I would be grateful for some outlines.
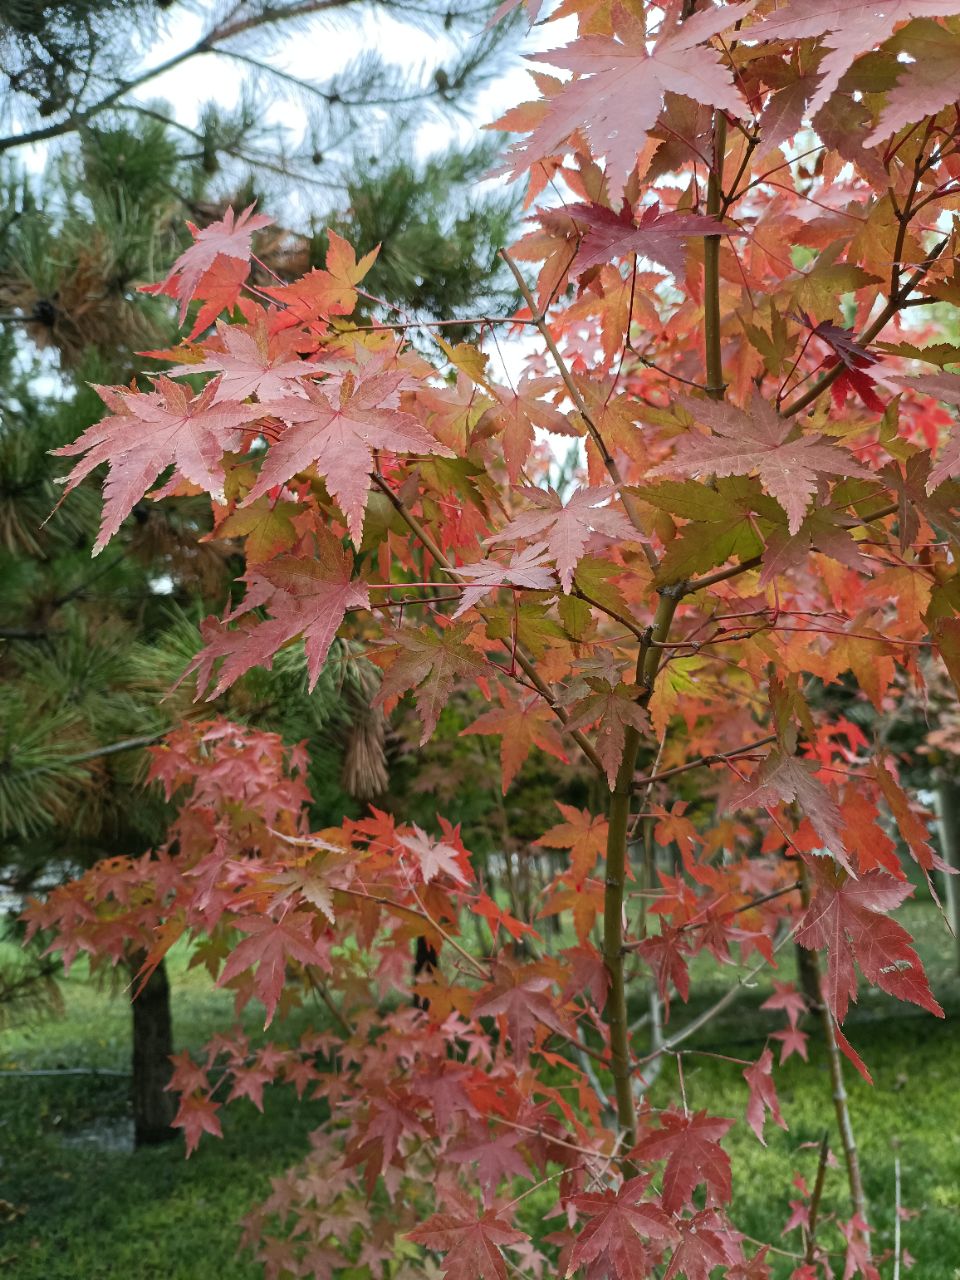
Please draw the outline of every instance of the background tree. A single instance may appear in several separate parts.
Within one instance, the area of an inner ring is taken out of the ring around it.
[[[49,456],[100,412],[89,383],[127,381],[146,365],[163,364],[138,353],[171,343],[176,321],[168,303],[137,291],[184,247],[184,216],[204,225],[222,213],[225,190],[248,202],[260,196],[249,163],[277,200],[298,164],[244,102],[235,114],[205,108],[198,131],[179,126],[165,106],[129,101],[132,88],[150,82],[133,64],[150,58],[133,37],[163,5],[14,6],[3,29],[12,131],[0,148],[10,152],[0,222],[0,317],[3,321],[0,498],[2,509],[0,663],[3,732],[0,807],[4,880],[16,893],[57,879],[110,853],[147,848],[159,840],[170,815],[155,790],[144,794],[145,747],[189,709],[189,695],[160,702],[196,648],[195,621],[224,604],[238,561],[230,548],[201,541],[211,522],[204,503],[184,495],[163,512],[141,505],[116,552],[91,567],[88,556],[96,526],[94,494],[58,511],[60,464]],[[392,148],[390,165],[364,171],[344,159],[355,145],[353,99],[367,92],[422,102],[424,91],[452,104],[471,88],[500,44],[500,36],[481,39],[427,91],[401,84],[392,69],[370,57],[345,72],[343,101],[323,100],[324,129],[341,140],[326,156],[311,152],[310,200],[298,201],[303,231],[264,241],[263,283],[274,283],[277,270],[301,273],[325,253],[327,224],[385,242],[374,281],[379,296],[423,317],[481,312],[504,289],[490,269],[512,215],[512,201],[468,195],[464,186],[490,165],[490,146],[417,161]],[[246,681],[232,701],[233,714],[311,741],[317,819],[384,790],[383,717],[368,707],[376,673],[344,644],[309,697],[302,662],[281,660],[270,675]],[[160,968],[135,1011],[134,1090],[138,1138],[169,1134],[168,1054],[172,1035],[166,976]],[[211,22],[209,45],[267,74],[274,51],[262,42],[272,30],[318,6],[240,6]],[[41,173],[16,168],[17,149],[30,140],[59,139]],[[19,969],[6,986],[20,1000],[29,984]],[[49,964],[36,970],[38,995],[50,988]]]

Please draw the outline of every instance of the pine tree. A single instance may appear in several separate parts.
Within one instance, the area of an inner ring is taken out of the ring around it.
[[[198,540],[210,518],[188,494],[163,507],[140,503],[115,549],[90,565],[98,508],[94,490],[56,509],[62,465],[49,455],[100,416],[102,406],[90,383],[124,382],[155,362],[136,353],[171,344],[176,320],[166,299],[144,296],[136,286],[159,275],[183,246],[183,217],[202,224],[220,216],[226,203],[256,201],[266,172],[273,202],[298,164],[295,156],[278,152],[265,161],[248,101],[233,115],[207,109],[198,134],[177,127],[165,107],[125,106],[122,87],[138,77],[122,68],[123,25],[163,6],[77,3],[14,9],[1,36],[16,131],[0,141],[0,152],[32,139],[62,138],[39,180],[7,168],[0,212],[0,711],[0,863],[6,883],[22,892],[112,853],[144,851],[159,840],[168,816],[159,796],[142,788],[146,748],[182,715],[201,715],[184,689],[160,703],[199,644],[197,621],[222,607],[236,566],[222,549]],[[327,163],[343,188],[305,212],[302,229],[264,237],[262,270],[297,273],[323,259],[327,226],[382,249],[372,288],[406,314],[468,316],[493,303],[503,287],[490,269],[513,209],[501,199],[474,200],[461,190],[490,166],[490,147],[417,162],[396,146],[386,167],[346,150],[352,141],[328,156],[310,153],[311,166]],[[386,788],[383,714],[369,709],[376,669],[339,641],[312,696],[300,650],[280,654],[271,673],[253,673],[230,693],[229,714],[310,742],[317,809],[340,813]],[[166,1055],[172,1048],[168,979],[160,970],[144,1003],[135,1009],[134,1092],[138,1139],[156,1140],[169,1134]],[[402,95],[390,71],[369,61],[338,78],[340,102],[328,104],[327,132],[349,117],[363,88]],[[262,62],[251,35],[310,5],[238,6],[234,14],[248,24],[243,61]],[[433,79],[433,96],[454,97],[483,63],[472,58]],[[28,985],[20,973],[4,984],[20,998]],[[36,991],[49,990],[49,969],[39,968]]]

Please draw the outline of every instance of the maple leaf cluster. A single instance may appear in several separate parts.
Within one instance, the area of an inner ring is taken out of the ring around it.
[[[819,0],[607,6],[572,0],[555,15],[577,20],[574,39],[532,57],[537,100],[510,108],[497,127],[518,135],[504,170],[527,181],[528,226],[506,257],[524,301],[517,315],[476,317],[479,330],[521,325],[539,344],[519,379],[500,378],[495,344],[453,345],[391,311],[361,289],[372,261],[332,234],[326,265],[293,282],[250,283],[251,247],[264,218],[250,209],[203,230],[156,290],[197,311],[190,337],[143,388],[100,388],[108,414],[61,453],[76,460],[67,492],[105,465],[102,548],[144,497],[208,493],[213,537],[244,556],[243,597],[206,623],[193,671],[210,696],[302,639],[313,683],[338,632],[358,637],[383,673],[376,701],[389,715],[417,715],[423,746],[455,705],[466,737],[499,737],[503,793],[521,789],[531,756],[550,759],[559,820],[521,853],[550,867],[534,903],[511,901],[507,883],[481,882],[456,822],[418,827],[384,811],[311,832],[300,758],[271,738],[216,721],[185,727],[155,754],[154,776],[182,801],[169,845],[144,859],[106,862],[27,912],[69,960],[82,949],[104,964],[146,951],[148,969],[183,934],[219,982],[278,1016],[313,990],[333,1020],[293,1048],[255,1053],[237,1034],[214,1042],[204,1063],[177,1062],[176,1081],[190,1144],[220,1128],[212,1073],[255,1104],[274,1081],[326,1099],[337,1119],[249,1222],[246,1237],[270,1274],[384,1273],[403,1236],[442,1258],[452,1280],[581,1272],[594,1280],[771,1276],[771,1255],[739,1235],[725,1134],[745,1122],[761,1142],[790,1119],[776,1092],[773,1048],[741,1063],[743,1118],[714,1116],[684,1090],[660,1112],[641,1100],[651,1075],[717,1012],[675,1027],[699,955],[731,972],[721,1010],[792,941],[818,955],[817,1003],[833,1072],[842,1052],[862,1072],[851,1008],[863,989],[943,1014],[907,932],[891,913],[943,870],[896,753],[877,748],[882,723],[960,673],[960,433],[949,410],[960,406],[960,349],[940,340],[928,303],[958,303],[960,0],[914,0],[844,8]],[[859,1169],[846,1151],[853,1217],[830,1222],[847,1277],[876,1277]],[[788,1019],[770,1034],[784,1059],[809,1056],[814,1031],[804,999],[780,980],[764,1008]],[[806,1232],[796,1280],[831,1274],[813,1196],[803,1190],[790,1222]],[[525,1218],[517,1185],[553,1187],[558,1209],[545,1234]],[[554,449],[566,441],[580,457],[573,479],[559,476]],[[411,973],[415,939],[437,960]]]

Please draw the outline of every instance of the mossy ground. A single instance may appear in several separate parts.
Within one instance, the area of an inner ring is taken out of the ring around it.
[[[80,966],[65,984],[66,1016],[9,1030],[0,1042],[0,1196],[16,1213],[0,1206],[0,1277],[37,1280],[251,1280],[261,1274],[248,1258],[237,1255],[238,1221],[248,1207],[269,1193],[271,1179],[307,1151],[307,1133],[321,1118],[317,1104],[298,1104],[291,1089],[268,1090],[263,1117],[244,1101],[223,1110],[225,1141],[206,1141],[188,1162],[179,1143],[133,1154],[112,1140],[128,1126],[127,1080],[121,1076],[19,1076],[11,1068],[81,1067],[124,1070],[129,1054],[129,1012],[124,998],[91,984]],[[960,1280],[960,985],[952,970],[952,947],[933,908],[918,903],[910,907],[904,923],[914,932],[948,1018],[944,1023],[866,991],[846,1030],[874,1073],[873,1089],[848,1072],[848,1083],[879,1253],[892,1244],[895,1155],[901,1160],[903,1204],[920,1214],[903,1222],[903,1245],[916,1260],[912,1275],[920,1280]],[[767,1122],[768,1147],[762,1148],[740,1119],[728,1137],[734,1168],[737,1224],[747,1235],[796,1250],[797,1234],[779,1240],[796,1171],[813,1181],[817,1144],[826,1126],[835,1132],[827,1065],[813,1035],[809,1067],[795,1058],[775,1074],[788,1133]],[[739,1065],[703,1053],[755,1060],[767,1034],[783,1020],[757,1011],[770,988],[761,982],[693,1040],[682,1062],[689,1105],[742,1118],[746,1095]],[[178,953],[171,962],[177,1048],[196,1048],[233,1021],[232,996],[216,989]],[[711,1002],[729,982],[729,973],[705,958],[695,967],[693,1011]],[[827,1207],[845,1209],[844,1172],[828,1173]],[[666,1097],[676,1084],[676,1065],[669,1061],[653,1091]],[[691,1010],[676,1007],[670,1027],[682,1025]],[[790,1274],[790,1259],[777,1256],[777,1276]],[[526,1214],[538,1214],[538,1194],[524,1201]],[[256,1008],[244,1020],[251,1033],[259,1032]],[[785,948],[781,976],[791,976],[792,959]]]

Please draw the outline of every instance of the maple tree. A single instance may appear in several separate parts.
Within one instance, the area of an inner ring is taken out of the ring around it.
[[[429,740],[454,690],[470,686],[487,705],[466,733],[499,736],[505,791],[534,749],[590,784],[591,806],[567,804],[537,847],[568,850],[538,907],[572,926],[549,941],[481,879],[458,826],[439,814],[432,832],[385,811],[310,832],[301,752],[221,719],[184,726],[153,751],[153,775],[183,801],[167,845],[148,858],[110,861],[28,909],[30,929],[53,931],[53,948],[107,963],[135,938],[147,953],[145,973],[185,934],[217,980],[274,1017],[316,992],[329,1020],[296,1045],[252,1050],[241,1034],[217,1036],[203,1061],[180,1058],[174,1076],[188,1148],[219,1129],[222,1104],[281,1080],[331,1103],[310,1155],[249,1218],[245,1237],[271,1274],[384,1273],[414,1243],[436,1253],[451,1280],[562,1272],[616,1280],[835,1275],[819,1202],[828,1151],[786,1226],[804,1229],[803,1253],[774,1250],[739,1233],[727,1134],[739,1121],[765,1142],[766,1120],[784,1126],[772,1047],[737,1065],[744,1089],[742,1116],[719,1116],[684,1086],[684,1045],[743,989],[743,973],[715,1006],[676,1027],[697,954],[758,974],[792,940],[811,952],[851,1205],[832,1227],[846,1278],[880,1276],[843,1080],[846,1067],[870,1073],[842,1026],[863,982],[942,1016],[908,933],[890,914],[942,868],[894,758],[837,709],[836,692],[882,716],[924,687],[933,663],[960,677],[956,447],[954,374],[921,372],[960,361],[913,312],[954,300],[960,129],[956,107],[931,91],[902,119],[933,26],[947,51],[960,32],[950,0],[845,9],[818,1],[602,6],[571,0],[580,34],[562,49],[536,55],[539,100],[512,108],[498,125],[524,135],[505,161],[512,176],[527,175],[531,228],[504,257],[525,303],[514,316],[475,319],[528,333],[536,348],[516,386],[500,383],[489,351],[436,337],[432,362],[394,309],[372,320],[359,304],[372,258],[332,237],[326,266],[278,288],[251,284],[231,214],[156,287],[200,308],[175,377],[208,377],[192,397],[168,370],[149,391],[104,390],[110,414],[69,448],[76,480],[107,461],[104,542],[136,502],[202,491],[213,501],[214,532],[247,545],[243,599],[205,625],[198,686],[217,691],[302,636],[315,678],[338,631],[359,638],[385,674],[376,700],[388,711],[409,695]],[[806,999],[783,982],[764,1006],[789,1022],[770,1032],[783,1058],[807,1055]],[[582,441],[578,487],[552,488],[549,433]],[[655,1108],[648,1087],[666,1059],[678,1068],[675,1099]],[[646,995],[671,1021],[638,1032],[630,1008]],[[532,1191],[555,1198],[546,1234],[523,1215]],[[419,938],[435,958],[411,976],[410,947]],[[468,943],[468,919],[486,921],[485,945]],[[517,263],[543,263],[532,288]]]

